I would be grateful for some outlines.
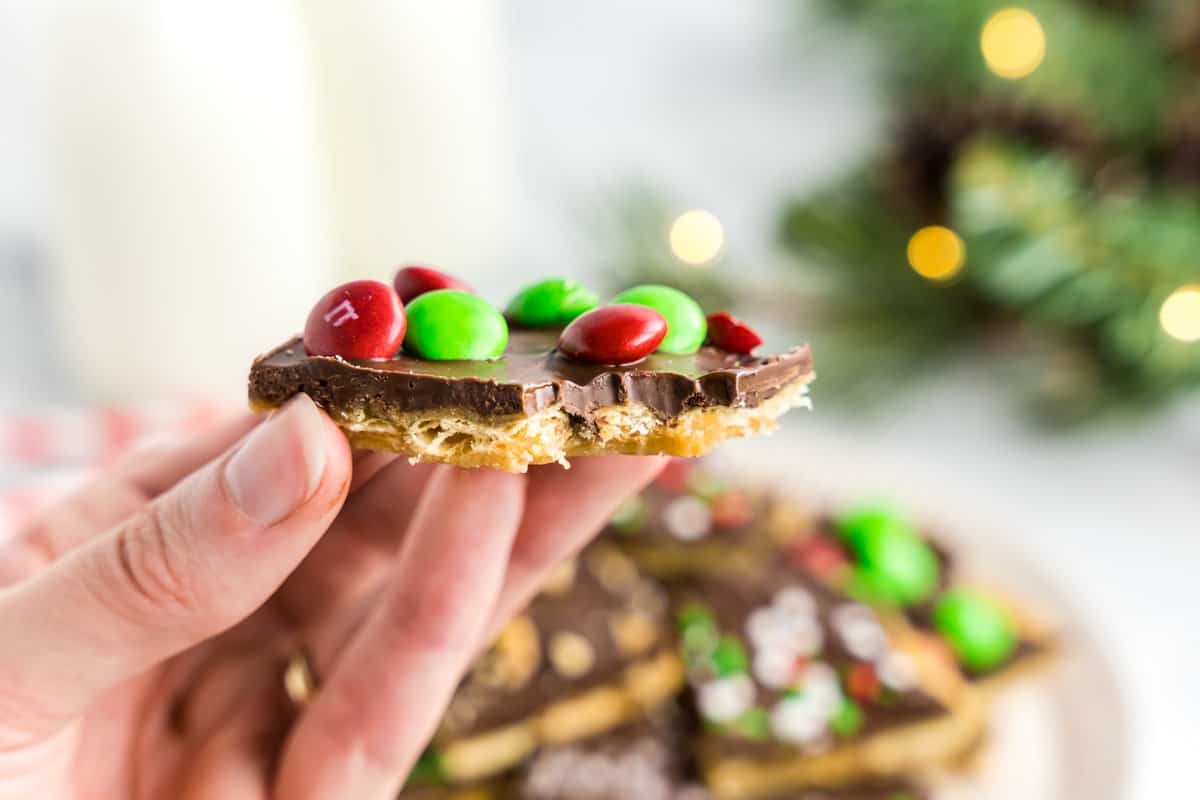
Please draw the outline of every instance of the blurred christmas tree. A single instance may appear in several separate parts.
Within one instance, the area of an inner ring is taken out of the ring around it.
[[[884,48],[895,107],[893,145],[830,187],[789,201],[782,215],[779,240],[799,265],[817,269],[822,281],[779,277],[797,318],[820,348],[822,381],[870,396],[953,355],[981,348],[1000,356],[1009,381],[1028,393],[1056,420],[1080,420],[1110,411],[1149,408],[1200,384],[1200,2],[1196,0],[1031,0],[1019,7],[992,0],[825,0],[841,23],[866,27]],[[727,269],[703,275],[705,293],[731,298],[749,314],[764,299],[744,296]],[[690,288],[698,272],[672,265],[669,258],[643,256],[643,272]]]

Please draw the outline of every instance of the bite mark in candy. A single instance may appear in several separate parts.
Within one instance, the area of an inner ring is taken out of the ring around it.
[[[393,288],[379,281],[361,280],[340,285],[323,296],[312,309],[306,323],[303,339],[305,350],[311,356],[337,356],[348,359],[380,359],[392,357],[399,349],[406,331],[406,314]]]
[[[404,267],[398,270],[393,280],[394,287],[402,303],[407,304],[417,297],[428,292],[441,289],[452,289],[469,292],[475,291],[463,281],[433,268],[413,265]]]
[[[618,365],[634,363],[643,359],[656,349],[667,334],[667,321],[660,313],[646,306],[627,304],[600,307],[579,316],[565,328],[559,338],[558,347],[563,354],[571,358],[592,363]]]
[[[745,323],[727,312],[716,312],[707,317],[708,332],[706,343],[731,352],[741,354],[751,354],[763,341],[761,337]]]

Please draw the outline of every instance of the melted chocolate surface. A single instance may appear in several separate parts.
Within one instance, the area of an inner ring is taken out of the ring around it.
[[[513,330],[503,357],[489,361],[427,361],[401,352],[389,359],[360,361],[308,356],[299,337],[256,359],[250,374],[250,400],[276,405],[303,391],[325,408],[354,411],[384,408],[398,413],[460,407],[481,416],[531,415],[561,401],[568,413],[585,418],[598,407],[639,402],[668,417],[696,407],[724,406],[755,407],[795,381],[812,377],[812,357],[807,345],[766,357],[739,355],[707,346],[687,356],[657,352],[636,364],[621,366],[587,364],[562,357],[555,349],[559,330]]]

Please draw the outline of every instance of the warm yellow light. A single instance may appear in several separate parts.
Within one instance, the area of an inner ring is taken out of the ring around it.
[[[1005,79],[1020,79],[1034,72],[1042,63],[1046,50],[1046,38],[1044,30],[1036,17],[1026,9],[1011,7],[999,11],[992,15],[984,25],[981,36],[981,47],[986,64],[993,73]]]
[[[695,266],[704,265],[714,260],[721,251],[724,241],[723,227],[715,215],[705,210],[690,210],[680,215],[672,224],[669,234],[670,247],[675,256],[684,263]]]
[[[942,226],[928,226],[917,231],[909,241],[907,249],[908,261],[913,270],[927,279],[938,281],[945,281],[957,275],[965,261],[965,247],[963,241],[954,231]]]
[[[1200,285],[1183,286],[1175,291],[1162,303],[1159,315],[1160,323],[1164,331],[1171,337],[1184,342],[1200,342]]]

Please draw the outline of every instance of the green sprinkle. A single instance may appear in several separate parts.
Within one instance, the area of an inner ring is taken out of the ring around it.
[[[689,603],[680,609],[676,614],[677,625],[679,630],[684,631],[690,628],[700,626],[715,629],[716,625],[712,612],[705,606],[699,603]]]
[[[863,725],[863,713],[860,707],[853,701],[848,698],[844,698],[837,712],[830,720],[829,725],[839,736],[848,737],[854,735]]]
[[[444,766],[440,753],[433,749],[426,749],[420,756],[407,777],[405,785],[424,785],[445,783],[446,777]]]
[[[685,659],[690,663],[700,660],[707,660],[717,647],[720,639],[715,620],[710,610],[699,603],[692,603],[679,610],[676,615],[677,627],[680,632],[681,648]]]
[[[721,636],[711,655],[711,660],[718,675],[722,677],[745,673],[748,668],[748,660],[744,646],[737,637],[730,635]]]
[[[704,626],[694,626],[685,629],[681,636],[682,648],[686,659],[690,662],[699,659],[708,659],[719,643],[719,635],[717,629]]]
[[[610,526],[622,534],[630,534],[635,533],[643,527],[647,517],[648,508],[645,500],[639,495],[634,495],[623,502],[614,513],[609,522]]]
[[[694,470],[688,478],[688,489],[693,495],[710,501],[726,490],[726,483],[713,475],[699,470]]]
[[[766,709],[758,705],[746,711],[736,720],[727,726],[730,732],[743,737],[755,740],[767,740],[770,736],[770,726],[769,715]]]

